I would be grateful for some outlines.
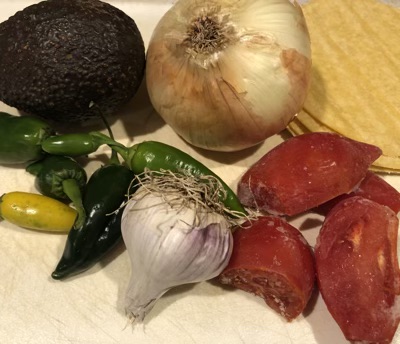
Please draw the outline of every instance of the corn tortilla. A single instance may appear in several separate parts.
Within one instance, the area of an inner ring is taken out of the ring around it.
[[[373,164],[380,170],[400,174],[400,46],[399,41],[400,9],[376,0],[311,0],[303,6],[311,38],[313,66],[311,86],[302,112],[290,123],[288,129],[296,136],[303,130],[314,131],[329,131],[338,133],[356,140],[376,145],[382,149],[384,155]]]

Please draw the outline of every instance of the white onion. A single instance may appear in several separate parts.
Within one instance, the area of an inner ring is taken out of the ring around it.
[[[161,18],[152,35],[147,52],[146,81],[150,99],[155,109],[172,128],[188,142],[198,147],[219,151],[235,151],[250,147],[283,130],[303,105],[309,86],[311,63],[310,41],[305,19],[300,6],[295,1],[283,0],[180,0]],[[203,24],[196,37],[193,33],[193,28]]]

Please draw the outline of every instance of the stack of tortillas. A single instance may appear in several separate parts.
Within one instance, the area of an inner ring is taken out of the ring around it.
[[[337,133],[356,140],[376,145],[382,149],[383,154],[373,165],[373,170],[391,173],[400,173],[400,8],[375,0],[309,0],[303,7],[311,38],[313,66],[311,86],[302,112],[289,124],[288,129],[292,134],[297,135],[307,132],[325,131]]]

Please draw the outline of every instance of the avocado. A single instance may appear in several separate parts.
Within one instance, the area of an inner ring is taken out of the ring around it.
[[[143,40],[135,21],[122,11],[107,3],[97,0],[47,0],[27,7],[0,24],[0,101],[21,111],[57,122],[81,122],[96,118],[100,118],[98,114],[108,115],[113,113],[132,98],[141,84],[144,75],[145,61],[145,50]]]

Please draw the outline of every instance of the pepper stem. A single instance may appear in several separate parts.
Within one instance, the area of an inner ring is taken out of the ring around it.
[[[101,142],[103,144],[107,144],[111,149],[119,154],[126,163],[128,167],[132,169],[131,165],[131,161],[133,158],[137,150],[139,144],[134,145],[130,147],[129,148],[122,144],[116,141],[104,134],[100,132],[91,132],[90,134],[97,142]]]
[[[121,157],[125,160],[123,161],[127,161],[129,154],[130,149],[118,142],[99,132],[90,133],[96,137],[96,138],[100,139],[106,144],[114,151],[121,155]]]
[[[103,122],[108,132],[109,137],[113,140],[114,140],[114,136],[111,128],[108,122],[103,114],[99,108],[99,112]],[[111,164],[120,165],[120,163],[117,152],[114,150],[112,150],[111,156],[109,162]]]
[[[82,195],[78,184],[76,180],[74,179],[65,179],[67,180],[63,180],[62,184],[64,193],[67,195],[72,202],[78,214],[73,227],[77,228],[81,227],[86,219],[86,212],[83,206],[82,199]]]
[[[111,147],[117,146],[126,149],[126,147],[122,144],[118,142],[106,135],[102,133],[97,131],[94,131],[89,133],[89,135],[97,142],[101,144],[105,144],[110,146]]]

